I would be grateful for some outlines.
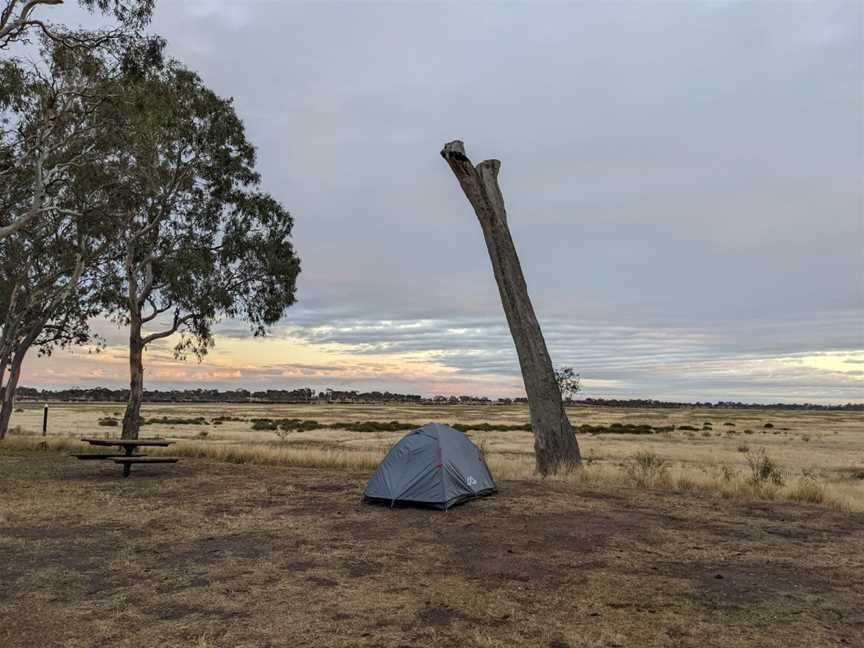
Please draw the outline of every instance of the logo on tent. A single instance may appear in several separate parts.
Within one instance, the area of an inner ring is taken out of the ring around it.
[[[478,483],[476,479],[472,476],[468,476],[467,479],[467,484],[472,487]]]

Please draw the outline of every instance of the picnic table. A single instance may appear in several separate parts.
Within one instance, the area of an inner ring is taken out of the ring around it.
[[[158,457],[135,454],[135,450],[140,447],[167,447],[174,442],[161,439],[104,439],[84,438],[81,440],[93,446],[102,447],[116,447],[123,450],[123,454],[111,453],[85,453],[71,455],[80,460],[101,460],[110,459],[115,463],[123,465],[123,478],[129,477],[132,464],[176,463],[179,459],[170,457]]]

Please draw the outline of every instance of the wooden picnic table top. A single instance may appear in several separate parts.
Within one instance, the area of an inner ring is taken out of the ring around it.
[[[95,446],[114,446],[123,447],[154,446],[168,446],[175,442],[161,439],[102,439],[82,438],[83,441]]]

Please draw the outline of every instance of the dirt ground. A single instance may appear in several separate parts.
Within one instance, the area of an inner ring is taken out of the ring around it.
[[[526,481],[499,481],[499,494],[445,512],[363,505],[359,499],[368,474],[184,460],[177,465],[136,467],[130,479],[122,480],[117,465],[78,461],[60,454],[0,452],[0,646],[12,648],[63,646],[331,647],[502,646],[576,647],[864,646],[864,514],[839,513],[821,507],[786,503],[749,504],[705,496]]]

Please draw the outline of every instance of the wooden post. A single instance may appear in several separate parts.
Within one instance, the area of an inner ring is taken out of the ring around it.
[[[483,232],[502,303],[517,353],[527,395],[535,444],[536,471],[544,476],[572,469],[581,464],[581,456],[575,434],[568,419],[542,332],[527,291],[527,287],[507,222],[507,215],[497,178],[501,162],[497,160],[485,160],[475,167],[466,156],[463,143],[456,140],[445,145],[441,153],[455,175],[475,212]]]
[[[47,435],[48,409],[48,404],[45,402],[43,410],[43,418],[42,433],[43,437]]]

